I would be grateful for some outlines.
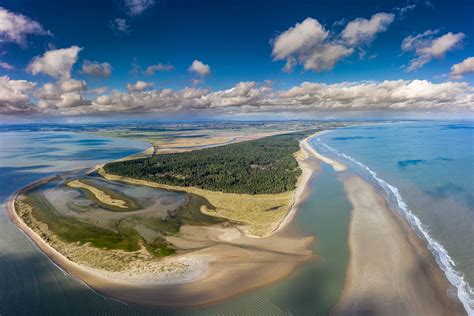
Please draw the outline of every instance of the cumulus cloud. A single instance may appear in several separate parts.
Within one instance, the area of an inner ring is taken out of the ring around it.
[[[97,95],[106,93],[108,91],[108,87],[103,86],[101,87],[94,88],[92,89],[88,89],[88,93],[91,94],[95,94]]]
[[[130,92],[140,92],[150,88],[153,88],[154,84],[153,82],[149,82],[141,81],[140,80],[135,83],[128,83],[127,86],[127,90]]]
[[[70,92],[83,91],[87,89],[86,83],[84,80],[68,79],[67,80],[61,81],[59,82],[59,86],[62,91],[65,92]]]
[[[110,22],[110,27],[115,30],[120,32],[125,33],[129,32],[130,28],[130,27],[126,19],[118,18],[117,18]]]
[[[5,62],[0,62],[0,68],[4,69],[5,70],[12,70],[15,68],[12,65]]]
[[[423,33],[413,36],[409,36],[404,39],[401,46],[402,52],[413,52],[415,56],[410,62],[406,70],[410,72],[418,69],[435,58],[439,59],[444,57],[447,52],[454,49],[459,48],[466,34],[460,33],[454,34],[450,32],[438,37],[433,36],[439,32],[438,30],[428,30]]]
[[[323,45],[319,48],[308,55],[304,61],[304,70],[312,70],[319,71],[332,69],[336,63],[338,61],[343,58],[352,54],[354,49],[348,48],[344,46],[336,44],[329,44],[327,45]]]
[[[276,37],[274,41],[272,53],[275,60],[282,60],[301,52],[312,50],[313,47],[322,44],[329,34],[317,20],[312,18],[306,18],[304,21],[295,25]]]
[[[47,83],[34,91],[33,95],[38,101],[37,108],[46,113],[57,110],[62,110],[75,107],[89,105],[90,101],[86,100],[83,95],[87,88],[86,82],[82,80],[70,79],[59,80],[57,83]]]
[[[46,52],[41,56],[34,57],[27,67],[27,71],[28,71],[34,75],[41,73],[57,78],[65,79],[69,79],[71,76],[71,71],[73,66],[77,61],[79,52],[83,49],[75,45],[67,48],[51,50]]]
[[[206,76],[210,74],[211,73],[211,69],[209,65],[205,64],[202,62],[198,60],[194,60],[190,66],[189,65],[188,71],[195,74],[199,76]]]
[[[124,3],[129,15],[136,16],[141,14],[145,11],[154,5],[155,1],[153,0],[125,0]]]
[[[36,21],[29,18],[23,15],[12,12],[0,6],[0,42],[13,42],[22,46],[26,46],[26,39],[28,35],[47,35],[51,37],[52,33],[44,29],[42,25]]]
[[[280,100],[284,103],[295,105],[300,108],[322,110],[406,110],[410,111],[425,110],[474,110],[474,92],[468,83],[448,82],[436,84],[425,80],[391,80],[393,81],[352,83],[346,82],[334,84],[304,83],[280,94]]]
[[[454,79],[460,79],[466,74],[470,73],[474,73],[474,57],[469,57],[464,60],[460,63],[456,64],[451,67],[451,71],[450,76]]]
[[[95,61],[84,60],[82,67],[82,71],[86,74],[93,76],[106,78],[110,76],[112,72],[112,68],[110,64],[105,62],[104,63],[100,63]]]
[[[147,67],[144,73],[147,75],[153,75],[157,72],[171,71],[174,70],[174,66],[167,64],[157,63],[159,64],[150,65]]]
[[[394,18],[394,14],[378,13],[372,16],[369,20],[360,18],[349,22],[340,34],[336,35],[327,30],[315,19],[309,17],[285,31],[272,40],[272,55],[274,61],[281,60],[286,60],[283,70],[290,73],[299,64],[303,66],[305,70],[323,71],[332,69],[338,61],[353,54],[355,48],[364,45],[369,45],[375,38],[378,33],[385,31],[392,22]]]
[[[223,113],[276,112],[356,111],[384,110],[389,111],[474,111],[474,89],[466,82],[453,82],[435,83],[425,80],[390,80],[379,82],[372,81],[362,82],[344,82],[331,84],[306,82],[286,90],[273,90],[271,83],[241,82],[229,89],[213,91],[195,87],[188,87],[180,90],[164,89],[153,89],[150,83],[138,81],[134,84],[129,84],[129,91],[125,92],[114,90],[107,94],[100,94],[90,101],[84,97],[86,83],[73,79],[54,84],[48,83],[36,90],[34,82],[16,81],[0,77],[0,112],[5,113],[35,111],[68,115],[98,113],[139,113],[162,112],[170,113],[198,111],[209,114]],[[32,98],[38,101],[33,106],[30,101]]]
[[[122,112],[162,112],[193,111],[198,110],[212,113],[216,111],[230,112],[326,111],[388,110],[418,111],[423,110],[474,110],[474,90],[468,83],[458,82],[433,83],[425,80],[394,80],[379,82],[347,82],[332,84],[326,84],[306,82],[287,90],[275,91],[267,84],[259,84],[255,82],[242,82],[227,90],[211,91],[206,89],[188,88],[177,91],[169,89],[153,90],[125,93],[118,91],[97,97],[88,110],[103,112],[115,111]]]
[[[25,80],[13,80],[6,76],[0,76],[0,114],[14,114],[30,110],[29,93],[36,87],[36,83]]]
[[[343,30],[341,34],[342,39],[346,41],[348,45],[352,46],[356,46],[362,44],[368,44],[373,41],[375,37],[378,33],[386,31],[389,25],[393,22],[395,15],[386,13],[378,13],[373,15],[369,20],[362,18],[358,18],[348,23]]]

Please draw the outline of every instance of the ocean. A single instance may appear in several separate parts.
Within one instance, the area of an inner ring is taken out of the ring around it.
[[[17,315],[170,315],[281,315],[328,314],[340,295],[344,282],[348,256],[347,240],[351,206],[345,197],[343,187],[330,167],[323,165],[317,175],[309,183],[309,194],[287,229],[298,235],[316,235],[314,250],[318,255],[315,259],[303,265],[287,278],[269,286],[250,291],[221,302],[201,307],[177,309],[173,308],[149,308],[127,304],[103,296],[89,288],[81,282],[65,273],[45,256],[7,217],[3,204],[13,193],[32,182],[56,173],[84,168],[130,155],[144,150],[150,144],[122,139],[111,139],[78,133],[58,131],[1,132],[0,135],[0,222],[0,316]]]
[[[152,309],[123,303],[100,295],[58,268],[21,233],[8,219],[2,206],[0,210],[0,315],[155,315],[228,315],[327,315],[337,301],[343,286],[349,256],[347,242],[351,206],[346,198],[342,184],[329,166],[322,164],[317,174],[310,180],[308,196],[288,227],[289,232],[304,236],[314,235],[316,239],[313,245],[315,258],[299,267],[288,277],[272,285],[254,290],[218,303],[190,309]],[[344,161],[353,170],[376,182],[358,161],[376,172],[378,177],[399,190],[400,196],[433,239],[443,246],[454,263],[452,269],[457,278],[473,284],[473,230],[474,214],[473,199],[473,124],[429,122],[371,126],[340,129],[324,134],[313,144],[317,149]],[[43,132],[0,132],[0,201],[2,205],[9,196],[29,183],[55,173],[87,167],[133,154],[147,148],[149,144],[122,139],[112,139],[83,134],[59,131]],[[400,199],[391,197],[395,209]]]
[[[348,165],[351,169],[376,185],[387,197],[392,208],[406,218],[418,234],[427,240],[430,248],[449,280],[456,288],[456,293],[468,310],[474,313],[474,293],[472,287],[474,283],[474,122],[447,122],[433,121],[431,122],[412,122],[344,128],[328,132],[313,140],[313,144],[321,153],[337,159]]]

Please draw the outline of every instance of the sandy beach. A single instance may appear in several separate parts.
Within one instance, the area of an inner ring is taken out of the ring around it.
[[[207,304],[228,298],[251,289],[264,286],[279,280],[290,274],[298,265],[313,258],[311,247],[314,237],[287,237],[282,230],[292,219],[301,201],[307,194],[307,184],[317,165],[308,158],[312,155],[300,142],[302,153],[297,158],[303,172],[298,182],[298,186],[294,193],[292,208],[271,235],[263,238],[253,238],[232,227],[223,227],[219,225],[202,227],[198,226],[182,226],[179,236],[170,237],[170,241],[181,249],[176,256],[170,257],[157,264],[161,264],[160,269],[167,272],[158,276],[140,267],[132,274],[127,275],[91,268],[68,259],[42,239],[37,233],[24,223],[15,211],[15,201],[21,194],[23,190],[16,194],[8,201],[6,208],[10,219],[57,265],[71,275],[82,281],[93,289],[103,294],[126,302],[150,306],[193,306]]]
[[[451,286],[444,274],[437,265],[425,242],[421,240],[402,218],[390,210],[384,198],[376,192],[373,186],[358,176],[349,175],[343,179],[345,190],[353,207],[351,219],[349,236],[350,258],[344,290],[339,302],[334,311],[335,315],[465,315],[465,312],[457,297],[448,297],[448,290]]]
[[[312,138],[316,137],[322,133],[316,133],[316,134],[309,137],[302,141],[302,146],[307,152],[311,153],[314,157],[323,162],[329,165],[337,172],[342,172],[347,170],[347,166],[346,166],[342,163],[338,161],[322,155],[315,150],[309,143],[309,142]]]

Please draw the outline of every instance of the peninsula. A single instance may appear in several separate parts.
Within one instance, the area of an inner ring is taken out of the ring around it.
[[[99,166],[92,172],[62,174],[33,183],[14,196],[9,204],[9,216],[55,263],[99,292],[128,302],[149,305],[199,305],[219,300],[275,281],[287,275],[299,264],[311,258],[313,237],[291,236],[279,232],[291,219],[305,193],[306,184],[316,167],[302,141],[319,130],[311,130],[277,135],[215,147],[178,153],[144,155]]]

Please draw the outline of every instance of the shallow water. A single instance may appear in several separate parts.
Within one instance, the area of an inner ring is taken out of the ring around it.
[[[460,287],[458,294],[464,303],[474,308],[474,293],[467,283],[474,284],[474,124],[470,122],[418,122],[373,126],[346,128],[327,133],[314,140],[317,148],[342,161],[387,192],[392,206],[406,217],[419,234],[429,240],[432,250],[451,281]]]
[[[323,167],[320,175],[310,182],[310,194],[303,204],[288,229],[304,235],[315,234],[317,239],[313,247],[320,257],[302,266],[287,278],[273,285],[252,291],[214,305],[190,309],[149,309],[137,306],[130,306],[118,301],[105,298],[88,288],[80,282],[65,274],[31,243],[8,219],[2,206],[0,213],[0,315],[111,315],[202,314],[274,315],[283,314],[326,314],[336,301],[343,286],[348,255],[347,244],[347,232],[349,223],[350,205],[346,199],[341,184],[329,168]],[[149,144],[118,139],[109,139],[72,133],[55,132],[0,133],[0,201],[4,202],[13,193],[31,182],[58,172],[88,167],[135,153],[147,148]]]

